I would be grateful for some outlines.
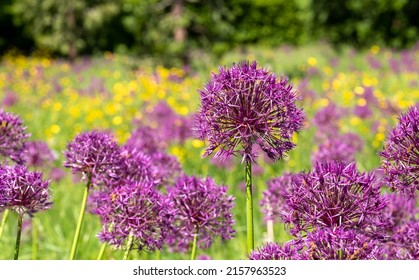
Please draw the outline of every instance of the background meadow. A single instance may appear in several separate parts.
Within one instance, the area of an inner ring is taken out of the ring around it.
[[[56,157],[54,163],[43,167],[44,177],[52,179],[51,185],[53,205],[51,209],[24,220],[20,259],[67,259],[83,193],[83,185],[70,171],[62,166],[64,159],[63,153],[67,144],[78,133],[90,129],[110,130],[120,144],[125,143],[139,124],[144,123],[153,128],[162,129],[167,119],[154,113],[163,103],[170,107],[176,117],[172,129],[185,132],[169,140],[166,152],[178,158],[187,175],[212,176],[217,183],[228,186],[228,193],[235,196],[234,216],[236,236],[225,242],[218,240],[207,250],[198,250],[197,256],[205,254],[214,259],[246,259],[246,230],[244,178],[244,169],[240,162],[220,164],[210,158],[200,158],[204,151],[205,143],[194,138],[191,131],[192,127],[190,120],[199,107],[199,89],[209,80],[211,72],[218,72],[218,65],[230,67],[233,62],[255,59],[259,65],[272,71],[278,76],[288,76],[299,96],[298,106],[303,108],[306,115],[305,127],[292,138],[297,146],[290,152],[285,160],[273,163],[263,157],[257,159],[258,164],[254,166],[255,235],[256,247],[261,246],[267,239],[266,223],[259,204],[268,180],[288,172],[308,171],[312,166],[312,156],[318,153],[321,142],[315,136],[320,131],[319,114],[324,113],[326,123],[328,110],[338,110],[340,117],[334,120],[338,124],[339,134],[354,133],[362,139],[363,145],[353,153],[360,171],[372,171],[380,166],[379,152],[389,130],[396,124],[398,115],[419,102],[419,46],[396,50],[375,45],[362,50],[344,46],[338,51],[324,42],[297,47],[284,46],[276,47],[250,46],[229,51],[218,57],[203,52],[191,59],[191,63],[184,67],[166,67],[151,58],[142,58],[108,52],[93,57],[79,57],[72,61],[38,52],[25,56],[13,51],[3,55],[0,67],[0,101],[4,110],[20,115],[31,136],[28,140],[41,140],[46,142]],[[87,213],[82,230],[77,259],[95,259],[101,246],[97,235],[101,227],[97,217]],[[9,217],[0,244],[0,259],[10,259],[13,254],[16,226],[16,220]],[[189,254],[172,253],[164,249],[160,252],[133,253],[131,258],[152,259],[189,259]],[[285,232],[283,224],[276,223],[274,227],[274,241],[284,242],[292,238]],[[103,259],[121,259],[124,252],[113,250],[108,246]],[[33,243],[34,237],[39,242]]]

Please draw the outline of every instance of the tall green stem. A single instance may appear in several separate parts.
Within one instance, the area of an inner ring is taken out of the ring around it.
[[[18,223],[17,232],[15,248],[14,256],[14,260],[18,260],[19,254],[20,244],[22,228],[23,219],[23,215],[18,215]]]
[[[97,260],[102,260],[105,250],[106,252],[107,242],[104,242],[102,245],[98,255]]]
[[[194,237],[192,245],[191,254],[191,260],[195,260],[196,258],[197,248],[197,244],[199,231],[199,227],[197,226],[196,225],[195,234],[194,232]]]
[[[32,260],[36,260],[37,259],[38,245],[38,232],[37,221],[35,217],[31,219],[32,225]]]
[[[1,240],[5,226],[10,210],[8,209],[6,209],[3,214],[2,219],[2,221],[0,227],[0,240]]]
[[[132,232],[129,234],[127,246],[123,257],[123,260],[127,260],[133,245],[134,237],[133,233]]]
[[[74,260],[77,248],[78,242],[80,236],[81,228],[83,222],[87,200],[92,179],[92,175],[91,172],[88,176],[88,180],[86,185],[85,187],[83,199],[80,211],[77,225],[71,249],[69,260]]]
[[[253,249],[254,251],[254,235],[253,214],[253,207],[252,186],[252,176],[251,171],[252,169],[250,160],[246,160],[245,174],[246,188],[246,204],[247,226],[247,252],[250,253]]]

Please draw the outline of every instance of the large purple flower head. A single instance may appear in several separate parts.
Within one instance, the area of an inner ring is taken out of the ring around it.
[[[419,220],[414,220],[400,226],[396,228],[390,242],[387,242],[386,245],[389,252],[388,257],[390,259],[400,259],[419,260]]]
[[[312,154],[311,162],[313,166],[317,163],[324,163],[332,161],[336,161],[340,162],[349,163],[355,161],[356,153],[361,151],[363,147],[363,142],[361,138],[357,135],[353,133],[348,133],[341,135],[336,135],[332,137],[327,138],[323,143],[319,145],[318,150]]]
[[[301,240],[304,247],[300,252],[302,258],[312,260],[371,260],[382,259],[386,257],[386,250],[382,247],[380,242],[377,240],[351,229],[335,228],[322,228],[309,233],[306,237]]]
[[[23,124],[22,120],[18,116],[11,113],[6,112],[1,109],[0,112],[0,159],[4,158],[6,160],[10,159],[18,163],[23,163],[21,158],[21,154],[24,148],[24,141],[30,136],[25,132],[26,128]]]
[[[28,171],[27,167],[20,165],[12,166],[0,165],[0,210],[9,209],[16,212],[21,216],[25,214],[31,215],[39,211],[49,209],[52,203],[50,201],[51,196],[49,186],[49,181],[42,180],[42,173]]]
[[[400,115],[398,125],[391,130],[387,137],[384,147],[380,154],[382,161],[382,166],[393,190],[398,190],[407,195],[414,196],[416,191],[419,190],[419,107],[411,107],[408,112]]]
[[[287,204],[285,203],[285,199],[282,194],[291,188],[293,174],[289,173],[286,173],[281,176],[270,180],[267,183],[267,190],[263,193],[263,197],[260,203],[262,207],[262,211],[265,216],[265,220],[270,220],[281,221],[281,213],[287,210]]]
[[[370,174],[357,172],[355,163],[348,164],[333,162],[322,164],[317,164],[312,172],[308,173],[301,173],[294,176],[290,189],[282,192],[289,211],[283,211],[283,221],[291,226],[291,233],[296,235],[315,229],[340,227],[344,228],[359,229],[366,232],[375,232],[385,225],[382,219],[382,210],[387,206],[387,200],[384,196],[380,194],[380,186],[376,178]]]
[[[215,237],[219,236],[224,240],[232,238],[234,234],[232,227],[234,223],[231,212],[234,202],[234,197],[226,194],[227,187],[223,186],[218,186],[211,178],[199,179],[195,177],[181,176],[177,181],[173,187],[168,190],[168,200],[171,204],[174,212],[173,233],[169,241],[169,245],[175,250],[180,251],[184,251],[188,250],[196,234],[198,234],[198,246],[201,248],[207,248],[212,244]]]
[[[119,170],[118,178],[127,181],[145,181],[157,183],[161,181],[158,177],[158,171],[152,163],[151,157],[143,153],[134,147],[126,145],[121,148],[121,164]]]
[[[170,223],[170,216],[169,209],[152,182],[126,182],[105,192],[101,192],[101,203],[92,211],[99,216],[103,224],[102,231],[98,234],[101,241],[106,242],[119,248],[123,248],[127,245],[129,237],[133,236],[134,240],[133,247],[139,250],[154,250],[159,249],[163,246],[168,230]]]
[[[95,131],[87,131],[76,136],[68,145],[64,154],[66,158],[64,166],[71,169],[74,174],[80,172],[88,176],[92,176],[93,182],[97,184],[108,178],[116,178],[116,171],[120,165],[120,149],[110,133]]]
[[[261,148],[271,159],[276,160],[281,158],[295,146],[290,140],[294,132],[298,132],[303,127],[303,111],[294,105],[298,97],[286,78],[278,80],[275,74],[258,67],[256,63],[243,62],[243,63],[234,64],[230,69],[219,67],[219,74],[212,73],[212,79],[200,90],[201,106],[196,118],[196,130],[200,139],[207,139],[209,143],[204,156],[208,156],[216,150],[215,157],[227,158],[231,155],[241,154],[244,161],[253,159],[252,145],[258,144]]]
[[[249,260],[301,260],[305,257],[299,253],[299,249],[303,246],[298,246],[298,244],[293,242],[294,241],[290,241],[283,244],[273,243],[268,243],[260,247],[256,250],[251,252],[249,256]]]
[[[26,166],[30,166],[37,167],[42,167],[47,166],[51,164],[56,160],[56,156],[53,152],[49,147],[48,144],[42,141],[27,141],[24,145],[24,149],[22,154],[22,158]]]

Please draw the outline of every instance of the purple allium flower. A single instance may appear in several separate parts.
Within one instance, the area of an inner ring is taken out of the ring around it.
[[[367,104],[363,106],[359,105],[356,105],[353,110],[354,115],[355,115],[362,119],[366,119],[372,116],[372,112],[369,106]]]
[[[56,167],[52,167],[49,173],[49,176],[52,180],[57,182],[64,178],[66,174],[64,170],[60,168]]]
[[[303,111],[295,106],[297,97],[291,86],[287,84],[288,80],[283,77],[280,81],[273,73],[258,67],[256,63],[242,62],[244,63],[234,64],[230,69],[219,67],[220,74],[212,73],[212,79],[199,91],[201,98],[201,106],[196,118],[196,130],[200,139],[207,139],[209,143],[204,156],[208,156],[216,150],[215,157],[226,158],[232,155],[241,154],[244,161],[253,159],[252,146],[257,143],[261,148],[271,159],[276,160],[281,158],[295,146],[290,140],[294,132],[298,132],[303,127]]]
[[[134,147],[131,147],[126,145],[121,148],[121,164],[119,170],[118,178],[127,181],[147,181],[157,183],[161,182],[161,178],[158,178],[158,171],[156,167],[152,163],[151,157],[141,152]]]
[[[18,116],[11,113],[6,112],[1,109],[0,112],[0,157],[1,157],[7,160],[9,158],[18,163],[22,164],[21,154],[24,148],[24,141],[30,136],[25,132],[26,128],[23,126],[23,122]]]
[[[291,188],[292,178],[293,175],[290,173],[286,173],[281,176],[268,181],[267,184],[267,190],[263,193],[263,197],[260,203],[263,212],[265,216],[265,220],[274,220],[280,222],[281,220],[281,213],[286,210],[287,204],[285,203],[285,199],[282,194]]]
[[[99,237],[102,242],[106,242],[119,248],[124,248],[131,234],[134,238],[133,248],[140,250],[156,250],[162,247],[167,234],[170,223],[170,217],[169,208],[164,201],[152,182],[145,182],[127,182],[113,188],[106,192],[101,192],[101,203],[92,211],[99,216],[103,224]]]
[[[316,162],[321,163],[325,163],[331,161],[336,161],[340,162],[349,163],[355,161],[356,153],[361,151],[363,146],[363,140],[357,135],[353,133],[348,133],[341,135],[336,135],[327,139],[321,144],[319,146],[317,151],[312,154],[312,159],[311,159],[313,166]]]
[[[402,195],[397,193],[393,193],[391,194],[387,194],[388,199],[389,203],[385,210],[393,225],[395,227],[405,224],[414,220],[416,215],[419,213],[419,209],[416,205],[416,200]]]
[[[302,239],[302,240],[306,247],[300,251],[303,259],[316,260],[376,260],[385,258],[386,252],[382,247],[380,242],[354,230],[339,228],[322,228],[309,233],[306,237]]]
[[[25,213],[31,215],[39,211],[45,210],[50,208],[52,203],[50,201],[51,196],[49,186],[50,181],[42,181],[42,173],[28,171],[27,167],[20,165],[12,166],[0,165],[0,210],[9,209],[15,212],[22,217]]]
[[[161,152],[157,152],[150,154],[151,161],[156,170],[155,175],[157,181],[159,181],[159,185],[166,186],[175,182],[176,180],[183,172],[181,165],[177,157],[169,155],[162,151]]]
[[[201,255],[197,257],[197,260],[212,260],[212,258],[210,256],[206,255]]]
[[[165,150],[168,144],[162,139],[157,130],[146,126],[140,126],[132,132],[131,137],[127,140],[126,145],[131,147],[135,147],[138,150],[146,154],[151,154],[157,151]]]
[[[177,181],[174,186],[168,189],[168,200],[171,204],[174,212],[174,217],[173,226],[174,224],[173,234],[169,239],[169,244],[175,251],[184,251],[188,250],[194,238],[195,234],[198,234],[198,247],[203,248],[207,248],[212,244],[215,237],[219,235],[223,241],[232,238],[234,234],[232,226],[234,222],[231,212],[234,202],[234,197],[226,194],[227,187],[223,186],[218,186],[211,178],[199,179],[195,177],[181,176]]]
[[[5,107],[9,107],[12,106],[17,103],[19,99],[15,92],[11,91],[7,91],[4,97],[2,102]]]
[[[53,152],[48,146],[48,144],[42,141],[27,141],[24,145],[24,149],[22,153],[22,158],[26,166],[40,167],[44,167],[43,166],[52,164],[56,160],[56,156]]]
[[[263,246],[258,248],[256,251],[252,251],[248,258],[251,260],[301,260],[305,257],[299,253],[299,249],[303,246],[295,246],[298,244],[292,241],[290,241],[281,245],[276,243],[267,243]]]
[[[382,218],[382,212],[387,204],[386,198],[380,194],[380,187],[379,182],[373,175],[365,173],[361,173],[356,170],[355,163],[348,164],[333,162],[322,164],[316,164],[315,169],[309,173],[301,173],[293,176],[289,189],[281,192],[285,199],[289,211],[284,211],[282,216],[283,220],[286,224],[291,225],[291,233],[295,235],[315,229],[340,227],[344,228],[357,229],[367,232],[376,233],[383,227],[387,225]]]
[[[317,111],[313,118],[312,123],[318,128],[318,132],[315,138],[323,139],[327,139],[330,135],[334,135],[339,132],[338,120],[342,118],[346,114],[345,110],[344,110],[333,103],[329,102],[327,106]]]
[[[116,176],[116,170],[120,164],[120,150],[112,135],[104,132],[94,131],[87,131],[78,135],[68,144],[67,149],[64,153],[66,160],[64,166],[71,169],[73,173],[82,172],[84,175],[93,176],[93,182],[97,184],[106,179],[106,177],[115,178]]]
[[[384,144],[384,148],[380,153],[383,168],[388,179],[389,183],[393,190],[398,190],[407,195],[414,196],[416,191],[419,190],[419,107],[412,107],[405,113],[400,115],[398,125],[390,131]]]
[[[408,259],[413,260],[419,260],[419,220],[415,220],[408,223],[406,223],[396,228],[390,242],[386,244],[389,252],[388,259],[400,259],[404,260]]]

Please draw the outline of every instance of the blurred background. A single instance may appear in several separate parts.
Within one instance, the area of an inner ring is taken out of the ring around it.
[[[321,41],[326,41],[337,47],[343,44],[361,48],[377,45],[394,48],[405,48],[417,43],[419,36],[419,0],[339,0],[335,1],[321,0],[136,0],[1,0],[0,5],[0,53],[17,50],[26,54],[39,50],[55,55],[73,59],[81,55],[99,54],[105,51],[133,55],[158,57],[164,65],[176,65],[188,63],[194,52],[203,50],[218,56],[232,49],[256,44],[271,47],[285,44],[295,46]]]

